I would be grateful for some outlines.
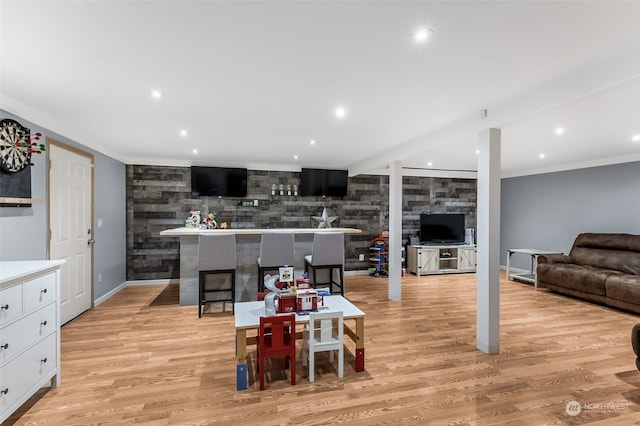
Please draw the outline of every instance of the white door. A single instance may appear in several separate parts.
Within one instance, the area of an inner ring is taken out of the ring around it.
[[[93,156],[61,144],[49,141],[49,212],[50,234],[50,260],[63,259],[67,261],[61,268],[60,312],[61,324],[65,323],[92,307],[92,261],[93,241],[92,216],[93,194]]]

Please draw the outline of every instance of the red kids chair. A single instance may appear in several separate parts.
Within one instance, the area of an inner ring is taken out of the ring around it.
[[[285,367],[289,366],[292,386],[296,384],[296,374],[295,370],[296,362],[295,354],[296,350],[295,314],[287,314],[264,317],[260,317],[260,326],[258,332],[257,352],[258,358],[258,371],[260,375],[260,390],[264,390],[264,377],[265,371],[264,362],[265,358],[276,357],[285,357]]]

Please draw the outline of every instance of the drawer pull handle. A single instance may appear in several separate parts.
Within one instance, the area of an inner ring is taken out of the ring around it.
[[[45,288],[41,290],[41,293],[47,293],[47,289]]]
[[[6,344],[0,346],[0,348],[5,349],[5,350],[8,349],[9,346],[8,343],[4,343]]]
[[[47,325],[47,321],[46,320],[42,322],[41,321],[41,326],[46,326]]]
[[[9,389],[7,388],[6,388],[2,390],[1,389],[0,393],[5,394],[5,395],[8,394]]]
[[[6,304],[2,306],[1,305],[0,310],[7,310],[9,309],[9,305],[8,304]]]
[[[41,362],[42,363],[46,363],[47,362],[47,358],[46,357],[42,359]]]

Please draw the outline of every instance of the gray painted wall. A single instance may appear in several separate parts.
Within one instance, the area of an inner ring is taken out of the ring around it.
[[[618,232],[640,234],[640,161],[615,165],[505,179],[502,180],[501,219],[501,265],[506,265],[506,250],[512,248],[533,248],[555,250],[568,254],[577,234],[584,232]],[[511,266],[522,269],[529,269],[529,256],[513,254]]]
[[[126,281],[126,175],[125,164],[103,155],[95,155],[94,197],[94,237],[96,241],[94,248],[94,282],[95,288],[94,297],[98,299]],[[98,219],[101,219],[102,227],[98,227]],[[99,273],[103,281],[98,282]]]
[[[47,246],[45,239],[47,232],[47,204],[40,203],[27,207],[0,207],[0,260],[37,260],[48,259]],[[31,180],[31,199],[46,199],[46,153],[32,155]],[[0,119],[14,119],[34,133],[40,132],[44,135],[39,142],[46,142],[44,129],[24,120],[0,110]]]
[[[62,136],[47,130],[4,111],[0,110],[0,119],[11,118],[30,128],[32,132],[41,132],[43,136],[40,140],[46,142],[50,138],[94,155],[94,226],[96,243],[94,249],[94,299],[98,299],[126,281],[126,200],[125,165],[120,162]],[[35,204],[31,207],[0,207],[0,260],[24,260],[47,259],[47,204]],[[32,198],[46,199],[46,155],[33,155],[32,180]],[[102,219],[103,228],[96,228],[98,218]],[[100,274],[103,281],[97,281]]]

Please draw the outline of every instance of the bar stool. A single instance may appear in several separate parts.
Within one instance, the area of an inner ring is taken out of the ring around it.
[[[276,271],[281,267],[286,265],[294,267],[294,234],[291,232],[264,232],[261,237],[260,254],[257,260],[258,266],[258,292],[264,291],[264,276],[267,271]]]
[[[224,302],[228,301],[232,302],[232,313],[235,300],[235,280],[236,258],[236,241],[235,234],[219,234],[217,235],[200,235],[198,243],[198,253],[199,261],[198,265],[199,275],[198,317],[202,317],[202,311],[205,304],[209,303]],[[230,274],[231,280],[231,289],[223,286],[217,288],[207,288],[205,284],[205,279],[207,275],[216,275],[219,274]],[[224,298],[208,299],[207,294],[215,293],[230,292],[230,298]]]
[[[344,295],[344,234],[337,232],[316,232],[314,236],[312,250],[312,254],[305,256],[305,270],[308,274],[310,267],[312,271],[312,284],[315,289],[318,285],[316,271],[319,269],[329,269],[329,283],[330,291],[333,292],[333,284],[339,287],[341,295]],[[339,283],[333,280],[333,271],[338,268]]]

